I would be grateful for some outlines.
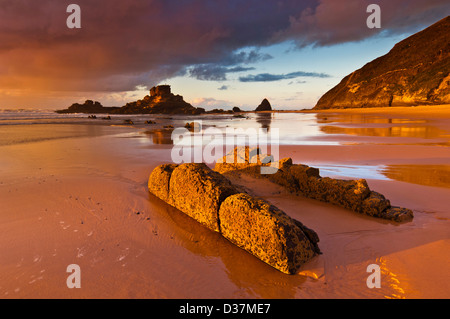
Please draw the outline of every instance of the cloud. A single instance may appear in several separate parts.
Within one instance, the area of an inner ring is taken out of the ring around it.
[[[447,16],[450,11],[450,2],[443,0],[431,0],[427,1],[419,0],[380,0],[376,1],[370,0],[348,0],[344,1],[328,0],[320,0],[314,5],[304,10],[299,14],[290,15],[290,26],[284,30],[280,30],[275,37],[278,40],[292,40],[300,47],[309,45],[324,46],[348,42],[359,41],[377,35],[384,35],[412,33],[430,25]],[[379,4],[381,11],[381,29],[371,29],[367,27],[366,21],[370,13],[366,12],[368,6],[373,3]]]
[[[310,77],[327,78],[331,76],[325,73],[309,72],[299,71],[285,74],[277,74],[263,73],[255,75],[250,75],[242,77],[238,77],[240,82],[270,82],[291,79],[299,77]]]
[[[201,97],[203,98],[196,98],[190,103],[194,106],[198,107],[202,107],[209,110],[217,108],[218,109],[231,109],[232,105],[233,104],[229,101],[224,100],[220,100],[213,98],[207,98]]]
[[[261,53],[260,54],[259,49],[253,49],[248,52],[244,50],[240,50],[239,52],[234,52],[226,57],[220,61],[221,64],[227,66],[241,64],[248,64],[255,63],[272,59],[274,57],[269,54],[265,53]]]
[[[382,10],[382,30],[368,29],[365,24],[367,4],[373,0],[349,0],[344,2],[332,0],[281,0],[277,1],[243,0],[127,0],[76,0],[81,9],[81,29],[68,29],[66,25],[68,2],[51,0],[28,0],[14,1],[0,0],[0,87],[6,90],[20,90],[32,96],[33,91],[54,92],[58,91],[75,92],[118,92],[132,90],[138,85],[150,87],[172,77],[182,74],[205,80],[221,81],[227,78],[227,74],[251,70],[252,64],[273,58],[259,51],[260,48],[285,41],[294,41],[299,47],[307,45],[327,45],[360,40],[379,34],[386,34],[410,32],[435,22],[448,14],[450,7],[448,0],[381,0],[377,1]],[[272,79],[306,75],[287,74],[283,75],[256,75],[252,77],[243,77],[244,80]]]
[[[270,54],[260,54],[257,50],[252,50],[248,52],[244,51],[234,52],[218,62],[212,63],[199,64],[188,67],[181,72],[199,80],[214,81],[226,81],[228,73],[235,73],[253,70],[256,68],[252,67],[245,67],[240,64],[250,64],[268,60],[273,58]]]
[[[222,85],[222,86],[217,89],[219,90],[228,90],[229,87],[226,85]]]
[[[230,68],[218,65],[212,64],[205,64],[203,65],[198,65],[188,68],[188,72],[189,76],[195,78],[199,80],[216,81],[225,81],[227,73],[234,73],[252,70],[254,70],[254,67],[246,67],[238,66]]]
[[[301,80],[297,80],[295,81],[291,81],[287,84],[289,85],[298,84],[303,84],[307,83],[307,81]]]
[[[196,77],[209,80],[224,79],[229,72],[237,72],[247,64],[270,59],[269,55],[259,53],[257,49],[247,50],[270,44],[269,40],[275,31],[289,26],[288,16],[292,13],[299,12],[305,7],[292,0],[272,2],[230,0],[224,1],[188,0],[184,1],[164,0],[131,0],[127,1],[117,0],[77,0],[81,10],[81,29],[68,29],[66,25],[68,2],[49,0],[35,1],[31,0],[13,1],[0,0],[0,86],[6,88],[23,88],[39,90],[88,91],[120,91],[131,90],[138,85],[150,86],[184,72]],[[315,1],[308,0],[306,5]]]

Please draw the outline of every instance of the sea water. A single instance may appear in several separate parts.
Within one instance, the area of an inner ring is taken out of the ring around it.
[[[58,114],[54,110],[42,109],[0,109],[0,146],[39,142],[48,140],[72,138],[90,138],[108,135],[133,138],[138,147],[154,147],[158,144],[173,144],[172,133],[174,128],[183,128],[185,124],[195,121],[201,123],[202,129],[215,128],[223,133],[251,129],[257,132],[262,131],[269,135],[276,132],[278,145],[328,146],[359,143],[358,138],[367,143],[367,138],[373,137],[382,138],[386,143],[395,142],[395,138],[409,139],[418,143],[448,143],[448,134],[424,121],[413,121],[405,119],[358,115],[347,116],[343,115],[314,113],[243,113],[238,116],[234,114],[205,114],[200,116],[182,115],[145,114],[121,115],[96,114],[94,119],[87,114]],[[390,169],[384,165],[333,165],[316,163],[323,176],[345,176],[351,178],[390,179],[387,173]],[[230,139],[223,139],[224,143],[234,143],[237,137],[232,135]],[[147,122],[152,120],[157,124],[151,125]],[[446,165],[440,172],[449,170]],[[131,125],[124,121],[133,121]],[[405,131],[407,135],[398,134]]]

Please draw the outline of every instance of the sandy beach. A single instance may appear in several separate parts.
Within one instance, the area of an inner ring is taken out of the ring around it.
[[[254,115],[246,119],[208,119],[208,125],[253,126],[281,129],[280,157],[291,157],[294,162],[320,168],[322,176],[347,179],[366,178],[371,189],[382,193],[395,205],[410,208],[415,212],[413,221],[400,224],[357,214],[345,209],[292,194],[277,185],[243,176],[238,182],[251,193],[264,198],[318,233],[322,254],[303,266],[297,275],[286,275],[267,265],[149,193],[147,187],[148,176],[157,165],[171,162],[170,131],[163,130],[162,125],[179,126],[192,119],[159,119],[156,127],[111,125],[100,121],[75,124],[55,137],[1,144],[0,152],[0,298],[341,298],[450,298],[450,210],[447,205],[450,191],[450,105],[425,107],[342,110],[296,113],[271,113],[269,117]],[[2,135],[14,130],[17,134],[33,134],[36,130],[57,131],[67,124],[30,124],[25,132],[11,125],[2,126]],[[78,264],[81,270],[81,289],[69,289],[66,284],[67,265]],[[374,263],[381,267],[381,288],[369,289],[366,284],[367,266]]]

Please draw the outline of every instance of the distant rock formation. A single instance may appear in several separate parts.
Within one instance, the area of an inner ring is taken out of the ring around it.
[[[234,185],[225,177],[219,173],[210,169],[207,165],[191,163],[178,165],[172,164],[164,164],[155,168],[150,175],[148,183],[148,188],[151,193],[193,218],[211,230],[218,232],[230,241],[275,268],[287,274],[295,274],[299,267],[320,252],[317,244],[319,239],[316,233],[299,222],[291,218],[282,211],[263,200],[255,198],[247,194]]]
[[[289,191],[310,198],[329,203],[345,208],[364,215],[401,222],[413,219],[413,213],[410,209],[391,206],[391,202],[381,194],[370,190],[366,180],[362,179],[358,180],[342,180],[319,176],[319,169],[300,164],[293,164],[291,158],[286,158],[274,163],[273,158],[269,155],[261,153],[259,148],[239,147],[229,153],[216,163],[214,170],[226,176],[235,172],[248,174],[260,178],[266,178],[275,183],[284,187]],[[273,174],[260,174],[261,166],[275,166]]]
[[[120,109],[117,107],[106,107],[102,106],[100,102],[90,100],[86,100],[83,104],[75,103],[71,105],[68,109],[55,111],[60,114],[71,113],[89,113],[93,114],[106,113],[110,113],[114,111]]]
[[[256,112],[261,111],[271,111],[272,109],[270,102],[265,98],[264,98],[260,105],[255,109]]]
[[[424,30],[413,35],[395,45],[389,53],[369,63],[347,76],[337,85],[320,98],[314,109],[345,108],[381,107],[396,106],[407,106],[450,103],[450,44],[449,40],[450,28],[450,15]]]
[[[98,102],[94,102],[89,100],[82,104],[75,103],[67,109],[56,111],[58,113],[95,113],[118,114],[182,114],[197,115],[205,112],[204,108],[196,108],[184,101],[183,97],[179,95],[175,95],[171,93],[171,89],[169,85],[159,85],[161,86],[152,87],[150,91],[150,95],[145,96],[142,100],[128,103],[122,107],[104,107]]]
[[[142,100],[128,103],[115,113],[128,114],[189,114],[194,115],[204,113],[204,109],[195,108],[190,104],[184,101],[183,97],[179,95],[175,95],[171,93],[171,89],[169,85],[159,85],[161,86],[152,87],[150,91],[150,95],[145,96]]]
[[[171,93],[171,89],[169,85],[158,85],[160,86],[152,87],[150,90],[150,95],[151,97],[162,96],[169,96],[173,93]]]

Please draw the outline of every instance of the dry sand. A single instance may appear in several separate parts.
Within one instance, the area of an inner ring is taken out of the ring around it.
[[[237,181],[254,194],[265,198],[318,233],[323,254],[304,266],[296,276],[285,275],[255,258],[148,193],[146,187],[148,175],[156,165],[170,162],[171,145],[155,145],[150,148],[139,139],[124,135],[62,139],[0,147],[0,298],[450,298],[450,211],[448,204],[450,189],[446,183],[438,187],[431,182],[426,183],[386,179],[368,179],[371,189],[381,192],[395,205],[412,208],[416,216],[412,222],[399,224],[359,215],[347,210],[287,193],[278,186],[244,176]],[[424,145],[413,139],[400,136],[394,140],[379,136],[345,136],[329,136],[333,140],[344,140],[340,145],[308,146],[281,146],[281,156],[292,157],[295,163],[313,165],[412,165],[412,171],[432,165],[449,166],[450,147],[432,143]],[[66,286],[67,268],[71,263],[81,266],[81,289],[70,289]],[[381,289],[368,289],[366,267],[377,263],[381,268]],[[440,127],[450,131],[448,107],[429,118],[439,122]],[[416,117],[415,108],[402,111],[402,116]],[[367,111],[340,111],[355,114]]]

